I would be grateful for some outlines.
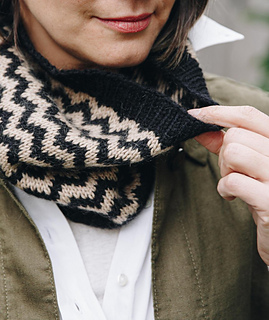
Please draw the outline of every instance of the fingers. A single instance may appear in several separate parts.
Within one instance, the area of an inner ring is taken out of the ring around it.
[[[210,133],[196,137],[197,141],[201,143],[211,151],[219,154],[219,164],[222,177],[218,184],[218,192],[224,199],[231,200],[238,197],[247,203],[257,226],[257,235],[258,249],[261,256],[265,263],[269,266],[269,138],[269,117],[266,115],[251,107],[224,107],[215,106],[199,109],[189,110],[189,113],[202,121],[212,123],[229,128],[225,134],[221,133],[217,135]]]
[[[257,236],[258,250],[261,257],[266,264],[269,265],[269,215],[268,211],[269,205],[269,183],[266,184],[242,174],[234,172],[226,176],[219,181],[218,187],[218,191],[223,198],[230,200],[236,197],[240,198],[247,203],[257,226]]]
[[[222,177],[223,177],[233,172],[237,172],[248,176],[261,181],[265,182],[269,181],[269,157],[262,154],[242,144],[233,142],[227,145],[223,146],[220,153],[219,160],[219,164],[220,170]]]
[[[260,217],[259,217],[256,224],[257,226],[257,238],[258,250],[261,257],[268,267],[269,265],[269,240],[268,242],[269,236],[269,232],[268,221],[263,220],[265,219],[260,219]]]
[[[209,149],[209,150],[219,154],[219,163],[223,179],[219,182],[221,187],[224,181],[232,181],[239,174],[244,183],[246,178],[251,179],[252,184],[248,183],[248,187],[255,187],[253,182],[258,183],[263,182],[262,186],[266,189],[269,184],[269,117],[252,107],[228,107],[213,106],[205,108],[189,110],[190,114],[204,121],[214,123],[222,126],[231,127],[225,134],[223,132],[217,133],[206,133],[196,139]],[[238,194],[233,192],[220,194],[227,199],[231,199],[234,197],[239,197],[243,200],[252,205],[245,197],[249,197],[249,190],[246,190],[243,184],[242,194]],[[265,197],[269,199],[269,192]]]
[[[230,128],[226,133],[224,138],[223,141],[223,146],[227,146],[231,143],[235,143],[247,146],[252,149],[256,151],[269,157],[269,142],[268,138],[264,136],[248,130],[240,128]]]
[[[257,180],[251,178],[243,174],[235,172],[233,172],[228,175],[220,179],[218,186],[218,191],[221,196],[226,199],[237,197],[241,199],[254,209],[259,207],[259,209],[264,208],[268,209],[269,204],[269,200],[267,195],[269,194],[269,185],[265,189],[264,183]]]
[[[223,143],[220,149],[219,156],[219,164],[222,177],[232,172],[239,172],[261,181],[269,181],[269,139],[263,136],[245,129],[237,128],[232,128],[228,130],[223,138]]]
[[[191,115],[203,121],[209,123],[213,123],[225,127],[234,127],[243,128],[257,133],[269,138],[269,117],[263,113],[252,107],[248,106],[235,106],[231,107],[212,106],[199,109],[192,109],[188,111]]]
[[[247,146],[252,149],[269,157],[269,142],[267,138],[256,133],[245,129],[239,128],[231,128],[225,133],[224,131],[212,132],[207,132],[200,135],[195,138],[196,140],[211,152],[216,153],[214,154],[219,154],[221,147],[229,145],[229,143],[236,143],[241,144]]]
[[[217,154],[219,154],[221,148],[223,144],[223,140],[225,133],[222,131],[218,131],[216,132],[207,132],[200,135],[195,138],[196,140],[211,152]]]

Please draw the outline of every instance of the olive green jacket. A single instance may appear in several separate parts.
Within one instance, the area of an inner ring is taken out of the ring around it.
[[[269,319],[269,274],[265,265],[259,257],[256,247],[255,226],[245,204],[238,200],[227,202],[220,197],[216,190],[217,181],[220,177],[217,162],[217,157],[199,145],[193,139],[184,144],[182,152],[159,158],[156,167],[156,178],[155,201],[152,240],[152,287],[154,299],[155,320],[191,320],[195,319],[228,320],[262,320]],[[48,320],[59,319],[56,295],[51,264],[48,254],[40,235],[32,220],[14,195],[4,180],[0,181],[0,320]],[[257,89],[238,84],[230,80],[209,75],[207,78],[209,89],[214,99],[222,104],[239,105],[246,104],[253,105],[264,111],[269,107],[269,96]]]

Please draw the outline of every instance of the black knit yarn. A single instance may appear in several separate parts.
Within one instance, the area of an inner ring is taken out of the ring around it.
[[[3,67],[0,85],[0,151],[2,155],[0,167],[7,180],[30,194],[56,202],[67,217],[74,221],[103,228],[115,228],[127,223],[136,217],[143,208],[152,189],[154,178],[154,158],[184,141],[206,131],[219,130],[218,126],[203,123],[188,114],[187,109],[215,104],[208,94],[202,72],[196,60],[192,58],[186,48],[181,62],[176,69],[171,70],[156,62],[153,54],[141,66],[124,70],[118,73],[107,72],[103,70],[58,70],[36,51],[23,30],[20,35],[25,57],[21,57],[12,45],[2,46],[0,50],[0,63]]]
[[[176,69],[168,69],[163,65],[157,62],[156,54],[152,55],[142,64],[141,69],[144,68],[144,73],[148,73],[146,76],[159,79],[161,75],[166,83],[175,84],[174,91],[184,87],[187,93],[184,98],[181,105],[174,102],[167,96],[144,84],[141,85],[129,79],[129,77],[121,73],[114,73],[96,69],[84,70],[59,70],[52,65],[34,49],[25,32],[22,32],[22,42],[25,48],[38,63],[41,66],[54,78],[77,92],[84,92],[97,99],[100,104],[110,106],[116,111],[119,116],[133,120],[139,123],[142,128],[156,132],[160,138],[164,148],[168,147],[176,143],[179,138],[182,141],[192,138],[204,132],[220,130],[220,126],[205,123],[196,119],[187,113],[187,110],[193,108],[195,99],[198,107],[203,107],[217,104],[210,96],[207,89],[203,73],[197,61],[188,52],[186,47],[180,63]]]

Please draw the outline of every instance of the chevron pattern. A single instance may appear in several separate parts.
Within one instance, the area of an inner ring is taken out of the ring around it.
[[[61,72],[54,76],[41,68],[39,63],[25,52],[25,57],[12,46],[5,45],[1,47],[0,62],[0,165],[3,175],[14,185],[36,196],[57,202],[67,216],[84,223],[113,228],[126,223],[134,218],[142,209],[152,188],[154,177],[154,166],[150,163],[156,156],[169,150],[174,144],[184,140],[186,133],[182,124],[182,114],[190,120],[185,109],[179,107],[178,103],[191,103],[190,107],[196,106],[198,100],[191,97],[186,88],[173,84],[168,85],[159,79],[154,85],[152,79],[145,80],[139,73],[134,81],[126,76],[95,71],[87,78],[84,73],[66,74],[65,81]],[[178,118],[181,122],[176,137],[166,129],[167,125],[178,127]],[[73,83],[68,84],[69,79],[74,79]],[[78,85],[78,75],[82,80]],[[80,84],[83,90],[77,89]],[[91,81],[93,77],[97,83]],[[112,104],[106,103],[108,99]]]

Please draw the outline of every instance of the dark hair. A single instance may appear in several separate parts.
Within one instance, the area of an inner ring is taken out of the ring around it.
[[[191,28],[204,12],[209,1],[210,0],[176,0],[169,19],[165,26],[161,32],[153,48],[154,51],[158,51],[160,50],[163,52],[160,58],[161,61],[166,61],[170,67],[176,66],[179,62],[181,58],[187,39],[189,31]]]
[[[17,33],[18,27],[20,19],[20,7],[19,0],[0,0],[0,25],[3,25],[7,24],[11,26],[12,26],[12,31],[6,39],[1,33],[1,29],[0,32],[0,37],[1,35],[3,39],[4,37],[6,41],[13,41],[13,39],[16,45],[17,43],[17,38],[18,40]]]
[[[162,61],[166,61],[171,66],[176,66],[180,59],[183,49],[185,46],[189,30],[203,13],[207,5],[209,0],[176,0],[169,19],[160,34],[153,48],[153,51],[161,51],[162,53],[160,59]],[[7,23],[12,26],[12,32],[5,41],[14,41],[17,45],[17,33],[20,17],[20,11],[19,0],[0,0],[0,24]],[[172,53],[177,52],[177,55]]]

